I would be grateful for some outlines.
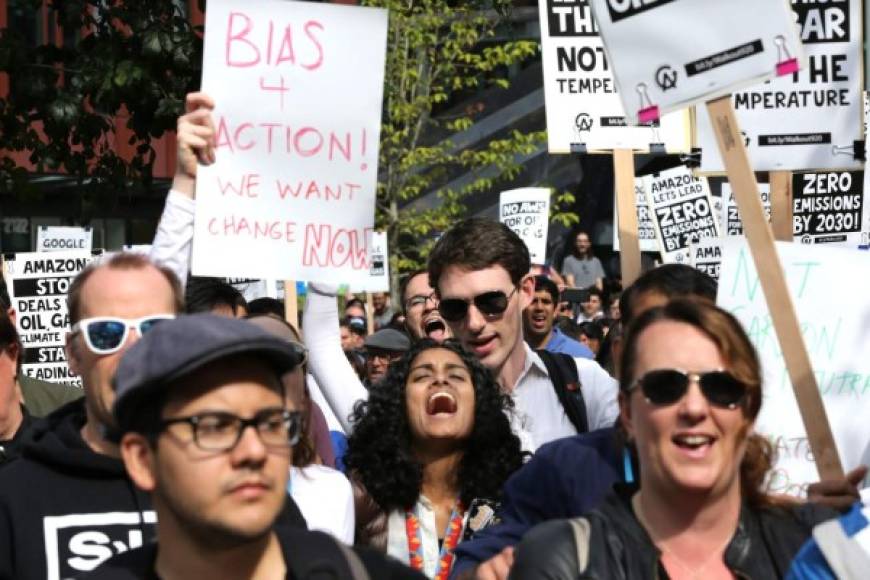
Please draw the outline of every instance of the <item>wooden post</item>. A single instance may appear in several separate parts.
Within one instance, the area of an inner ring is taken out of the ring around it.
[[[292,280],[284,280],[285,320],[292,325],[295,329],[299,330],[298,309],[298,300],[296,286],[296,282]]]
[[[826,414],[785,279],[784,272],[775,248],[772,231],[766,220],[757,185],[737,122],[730,95],[706,103],[707,107],[743,223],[745,232],[792,384],[808,439],[820,477],[824,479],[843,478],[843,471]]]
[[[769,175],[770,184],[771,216],[773,233],[776,240],[793,242],[793,205],[792,182],[792,171],[771,171]]]
[[[623,289],[632,283],[641,275],[641,256],[639,243],[635,186],[634,154],[632,150],[626,149],[616,149],[613,153],[615,184],[615,193],[617,201],[618,215],[618,231],[620,247],[620,259]]]
[[[371,292],[366,292],[366,306],[367,328],[369,335],[375,332],[373,297]]]

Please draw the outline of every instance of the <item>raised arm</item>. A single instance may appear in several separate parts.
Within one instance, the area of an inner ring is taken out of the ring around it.
[[[151,259],[172,269],[184,286],[190,266],[194,224],[195,190],[197,167],[199,163],[207,165],[215,161],[214,142],[215,136],[211,113],[215,103],[205,93],[190,93],[186,100],[186,114],[179,118],[177,124],[177,154],[176,171],[150,252]]]
[[[351,431],[350,415],[356,402],[367,399],[368,393],[351,366],[341,348],[338,311],[335,292],[329,286],[312,283],[309,287],[303,313],[303,326],[305,334],[305,343],[309,350],[309,368],[329,405],[347,434]]]

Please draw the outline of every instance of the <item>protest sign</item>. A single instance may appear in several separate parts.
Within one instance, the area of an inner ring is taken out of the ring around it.
[[[635,178],[634,187],[637,214],[638,236],[641,251],[654,252],[659,252],[658,240],[656,236],[655,229],[650,213],[644,186],[644,178]],[[613,247],[614,251],[620,251],[618,231],[618,205],[615,198],[614,203],[614,223]]]
[[[92,229],[89,227],[70,227],[48,226],[39,226],[37,233],[37,238],[36,251],[41,252],[72,251],[79,251],[90,252],[92,248]]]
[[[843,245],[853,247],[868,243],[870,236],[870,212],[865,197],[865,171],[860,171],[848,172],[804,173],[793,175],[793,232],[796,240],[806,244],[821,243]]]
[[[706,178],[695,178],[687,167],[678,167],[658,174],[644,177],[644,186],[648,204],[664,262],[690,263],[690,244],[700,239],[719,236],[719,227],[718,218],[714,215],[713,204]]]
[[[794,73],[804,58],[791,13],[785,1],[731,0],[694,0],[690,2],[669,0],[590,0],[625,109],[632,123],[644,123],[658,118],[665,113],[728,94],[737,88],[760,82],[776,75]]]
[[[859,169],[863,163],[852,154],[852,142],[861,139],[862,81],[862,24],[860,0],[842,0],[838,2],[792,2],[791,8],[801,32],[801,39],[808,57],[808,67],[804,70],[735,92],[732,99],[747,147],[754,170],[843,169]],[[699,107],[697,121],[698,143],[703,150],[701,171],[724,172],[724,165],[716,147],[715,137],[706,111]]]
[[[368,233],[373,228],[385,56],[387,13],[381,9],[274,0],[240,3],[229,0],[210,0],[206,17],[202,89],[215,100],[216,164],[199,168],[192,265],[194,275],[313,280],[336,283],[368,278],[371,266],[366,260]]]
[[[359,277],[348,286],[352,292],[390,292],[388,240],[387,233],[370,231],[368,235],[367,254],[367,262],[370,266],[367,278]]]
[[[662,143],[668,152],[690,151],[690,123],[686,112],[670,114],[648,126],[634,126],[628,124],[588,0],[539,0],[543,68],[549,153],[569,153],[573,144],[583,144],[588,150],[619,149],[649,150],[651,143]]]
[[[870,426],[866,419],[870,409],[870,361],[866,354],[866,345],[870,343],[870,305],[863,291],[853,281],[870,279],[870,261],[865,253],[849,249],[778,242],[776,247],[788,281],[788,292],[794,302],[800,323],[800,331],[812,362],[812,367],[844,468],[850,470],[870,460]],[[818,480],[816,466],[782,354],[783,347],[773,330],[771,316],[759,286],[758,274],[745,241],[739,237],[725,240],[717,302],[740,320],[757,350],[764,373],[763,404],[755,429],[771,439],[777,451],[778,459],[770,481],[774,493],[802,494],[807,484]]]
[[[720,268],[722,256],[722,237],[716,238],[704,238],[690,244],[691,258],[691,265],[695,268],[707,274],[717,281],[720,275]]]
[[[500,221],[522,238],[529,250],[532,264],[545,264],[546,254],[546,245],[549,221],[550,189],[544,188],[520,188],[501,192],[499,206]]]
[[[735,236],[743,234],[743,225],[739,215],[738,207],[730,184],[726,182],[721,185],[721,226],[722,234],[728,236]],[[759,183],[759,190],[766,217],[770,221],[771,211],[770,183]]]
[[[71,374],[67,365],[64,349],[66,334],[69,330],[67,295],[70,283],[81,270],[94,259],[90,252],[38,252],[17,254],[4,261],[5,278],[8,286],[12,305],[17,314],[17,327],[23,347],[21,355],[22,371],[26,376],[51,382],[81,385],[80,378]]]
[[[279,298],[279,288],[283,289],[283,284],[275,280],[240,278],[226,278],[225,281],[239,291],[247,302],[265,297],[275,298]]]

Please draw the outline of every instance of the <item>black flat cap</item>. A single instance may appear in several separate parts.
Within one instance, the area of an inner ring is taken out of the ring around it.
[[[404,352],[410,350],[410,341],[407,335],[397,330],[390,328],[386,328],[378,331],[367,337],[364,342],[364,347],[389,351]]]
[[[128,424],[127,420],[136,409],[136,403],[161,393],[172,382],[190,374],[215,361],[237,355],[249,355],[262,360],[272,367],[278,377],[291,370],[302,361],[302,354],[289,343],[246,321],[208,314],[193,314],[159,323],[127,351],[122,358],[113,381],[116,393],[113,411],[119,430],[123,433]]]

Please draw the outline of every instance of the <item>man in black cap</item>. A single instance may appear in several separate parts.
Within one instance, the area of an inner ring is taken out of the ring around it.
[[[346,550],[325,534],[273,525],[286,499],[286,486],[294,442],[298,438],[301,420],[297,412],[286,410],[281,377],[302,361],[299,349],[249,323],[202,313],[162,323],[127,351],[114,378],[117,394],[113,411],[121,437],[120,448],[126,469],[136,486],[151,494],[158,520],[157,542],[110,559],[89,578],[307,578],[315,570],[326,577],[357,578],[364,568],[371,578],[420,578],[411,570],[372,552]]]
[[[369,387],[378,381],[385,375],[390,364],[410,349],[410,340],[406,334],[394,329],[387,328],[378,331],[367,337],[364,342],[364,346],[366,354],[366,387]]]

